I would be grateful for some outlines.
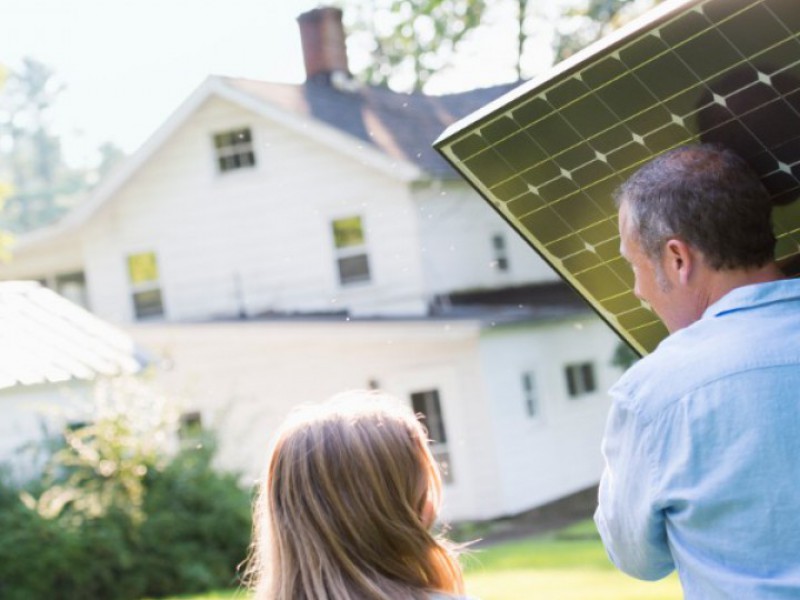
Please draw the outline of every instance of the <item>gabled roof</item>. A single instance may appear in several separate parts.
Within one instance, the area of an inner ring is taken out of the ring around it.
[[[105,204],[194,113],[210,97],[220,97],[266,118],[277,122],[382,172],[405,181],[428,177],[438,179],[460,179],[456,172],[431,146],[441,132],[455,121],[514,88],[517,84],[508,84],[442,96],[427,96],[421,93],[403,94],[379,87],[356,86],[350,91],[322,81],[307,82],[300,85],[282,84],[215,76],[210,76],[178,108],[156,132],[91,193],[88,199],[55,223],[17,238],[15,249],[20,250],[73,229],[83,223]]]
[[[129,336],[52,291],[35,282],[17,282],[0,282],[0,389],[37,384],[63,382],[71,380],[90,380],[100,376],[110,376],[135,373],[145,366],[146,361]]]
[[[244,79],[224,78],[225,82],[233,87],[294,114],[320,122],[369,144],[389,156],[415,165],[426,174],[436,178],[459,179],[455,171],[431,146],[441,132],[457,120],[516,87],[518,82],[449,95],[433,96],[417,93],[407,94],[394,92],[384,87],[354,85],[351,90],[322,81],[311,81],[301,85],[280,84]]]

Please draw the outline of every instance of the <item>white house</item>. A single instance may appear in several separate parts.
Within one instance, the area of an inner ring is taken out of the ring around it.
[[[0,286],[0,425],[0,463],[6,464],[14,478],[24,478],[47,456],[34,450],[35,443],[60,431],[67,424],[89,420],[93,382],[98,379],[138,373],[146,363],[146,357],[127,334],[103,321],[50,290],[34,282],[2,282]]]
[[[221,463],[255,476],[269,432],[291,406],[349,387],[380,386],[404,396],[426,416],[440,455],[452,464],[448,517],[456,519],[486,518],[524,510],[596,483],[600,472],[599,440],[608,403],[604,392],[619,372],[609,365],[617,340],[562,285],[551,271],[430,147],[444,127],[511,88],[506,86],[441,97],[398,93],[357,84],[348,74],[340,10],[323,7],[300,16],[308,80],[300,86],[210,76],[132,157],[83,204],[56,224],[19,239],[11,264],[0,266],[2,279],[37,279],[86,306],[97,315],[126,327],[137,342],[169,358],[165,380],[188,395],[197,415],[217,421],[221,434]]]

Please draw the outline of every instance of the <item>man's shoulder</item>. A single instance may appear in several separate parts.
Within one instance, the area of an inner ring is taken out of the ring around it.
[[[800,364],[800,314],[793,319],[798,324],[792,332],[780,320],[770,323],[742,320],[737,322],[730,319],[703,319],[675,333],[663,341],[656,350],[633,365],[620,379],[610,392],[617,402],[624,403],[644,416],[655,413],[703,387],[732,375],[788,363]]]

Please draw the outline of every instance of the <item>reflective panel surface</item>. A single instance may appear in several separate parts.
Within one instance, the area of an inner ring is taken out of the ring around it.
[[[721,142],[738,151],[758,173],[774,198],[777,257],[784,268],[795,276],[800,270],[800,161],[800,2],[796,0],[668,0],[648,15],[452,126],[436,141],[436,147],[491,205],[549,262],[640,355],[652,351],[668,333],[656,316],[633,295],[633,274],[618,252],[619,241],[613,191],[637,168],[667,149],[693,142]]]

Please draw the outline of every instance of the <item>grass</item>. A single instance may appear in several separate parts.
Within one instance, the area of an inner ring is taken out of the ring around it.
[[[483,600],[511,600],[523,598],[554,600],[679,600],[682,596],[677,576],[673,575],[659,582],[644,582],[633,579],[617,571],[609,561],[591,521],[585,521],[549,536],[504,543],[474,552],[464,560],[467,590],[470,595]]]
[[[518,600],[522,599],[563,600],[679,600],[682,596],[678,580],[675,574],[659,582],[641,582],[619,573],[608,560],[591,521],[584,521],[550,535],[502,543],[470,552],[463,560],[468,594],[481,600]],[[248,595],[241,591],[221,591],[198,596],[182,596],[180,600],[247,600]]]

